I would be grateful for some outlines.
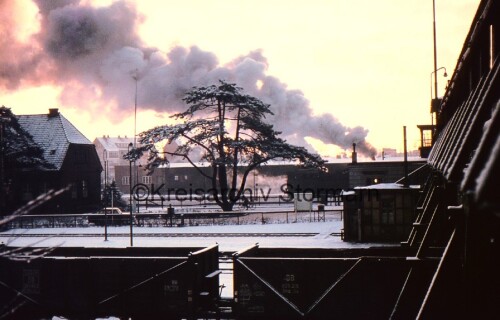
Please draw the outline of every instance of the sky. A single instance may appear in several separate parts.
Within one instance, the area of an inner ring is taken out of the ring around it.
[[[430,107],[433,79],[432,0],[351,0],[319,0],[297,1],[260,0],[244,1],[216,0],[155,1],[39,0],[0,0],[0,16],[4,22],[0,29],[2,49],[0,53],[0,104],[11,108],[15,114],[40,114],[56,107],[91,141],[100,136],[129,136],[162,124],[173,123],[169,115],[184,109],[181,99],[184,93],[194,86],[215,84],[220,78],[236,83],[248,93],[270,104],[274,115],[269,119],[289,142],[305,146],[325,156],[334,156],[356,142],[364,155],[380,154],[382,147],[403,149],[403,126],[407,126],[409,150],[419,147],[419,133],[416,124],[431,124]],[[447,81],[451,76],[480,0],[436,0],[437,66],[446,68],[449,78],[443,78],[444,70],[438,71],[438,95],[443,95]],[[133,118],[137,99],[137,117]]]

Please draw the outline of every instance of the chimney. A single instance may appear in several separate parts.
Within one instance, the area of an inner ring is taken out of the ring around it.
[[[356,147],[356,143],[353,143],[352,161],[353,164],[356,164],[357,162],[357,156]]]
[[[49,108],[49,110],[48,117],[50,118],[58,116],[59,114],[58,108]]]
[[[404,142],[404,186],[407,187],[408,187],[408,171],[407,146],[407,139],[406,126],[403,126]]]

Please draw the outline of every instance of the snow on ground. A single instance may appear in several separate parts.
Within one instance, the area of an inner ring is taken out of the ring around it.
[[[374,245],[345,242],[338,236],[331,235],[335,233],[339,233],[343,227],[343,220],[328,222],[294,223],[285,224],[239,225],[192,226],[180,227],[133,227],[133,247],[207,247],[217,243],[220,251],[238,251],[259,242],[260,247],[291,248],[333,248],[366,247]],[[108,227],[108,242],[104,238],[104,227],[13,229],[0,233],[0,242],[14,246],[76,246],[99,247],[125,247],[130,246],[130,229],[128,225],[118,227]],[[285,235],[296,233],[311,234],[306,236]],[[76,234],[86,235],[88,236],[68,236]],[[155,237],[145,235],[155,233]],[[98,234],[102,236],[91,236]]]
[[[320,222],[314,222],[319,216],[316,204],[311,212],[294,213],[293,203],[279,204],[269,204],[263,203],[249,210],[244,210],[245,214],[238,219],[241,224],[206,225],[175,227],[160,226],[148,227],[133,226],[133,247],[208,247],[217,243],[220,251],[238,251],[258,243],[260,247],[283,248],[338,248],[367,247],[375,245],[345,242],[338,236],[343,228],[342,211],[342,206],[325,206],[324,221]],[[130,246],[130,226],[108,226],[108,241],[104,241],[104,226],[84,226],[77,227],[13,229],[0,233],[0,242],[14,246],[75,246],[98,247],[125,247]],[[190,211],[207,210],[205,206],[199,207],[195,206],[182,208],[176,207],[176,212],[185,213],[185,218],[189,216]],[[141,212],[158,212],[161,208],[151,208],[147,209],[143,207]],[[234,219],[226,223],[237,223]],[[155,236],[147,236],[153,232]],[[292,234],[307,234],[301,236]],[[259,223],[265,219],[266,223]],[[261,215],[263,209],[265,214]]]

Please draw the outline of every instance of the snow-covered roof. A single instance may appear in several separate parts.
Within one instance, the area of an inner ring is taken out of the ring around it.
[[[407,186],[407,187],[402,184],[394,183],[379,183],[381,184],[376,184],[367,186],[359,187],[357,187],[353,188],[357,190],[360,189],[378,189],[393,190],[412,189],[418,189],[421,187],[418,185],[411,185]]]
[[[128,147],[129,143],[134,142],[132,137],[112,137],[106,136],[104,137],[99,137],[95,139],[94,143],[97,142],[106,150],[109,151],[117,151],[125,149],[129,148]]]
[[[92,143],[74,126],[62,115],[54,108],[49,114],[27,115],[18,115],[18,123],[28,132],[32,135],[33,139],[44,151],[44,158],[58,170],[61,168],[70,144],[80,144],[91,145]]]

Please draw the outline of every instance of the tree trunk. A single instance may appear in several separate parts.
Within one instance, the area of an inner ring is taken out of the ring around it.
[[[230,202],[226,202],[222,204],[221,207],[224,212],[228,212],[233,211],[234,203]]]

